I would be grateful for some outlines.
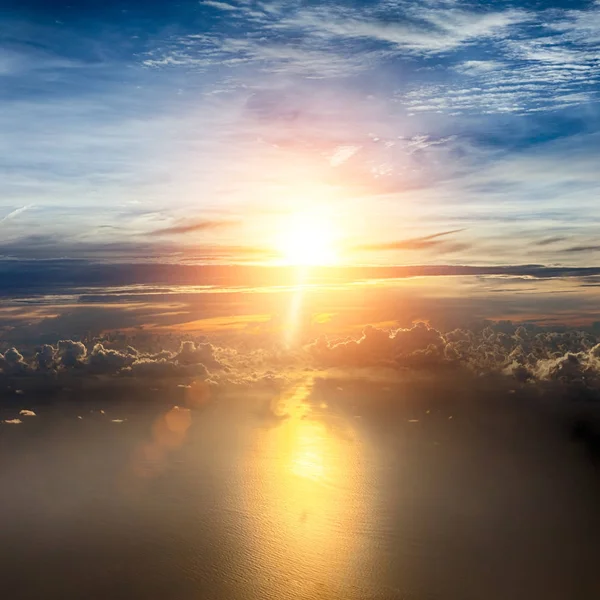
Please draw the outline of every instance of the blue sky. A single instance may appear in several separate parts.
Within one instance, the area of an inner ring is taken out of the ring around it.
[[[301,210],[334,222],[344,261],[402,264],[497,264],[594,265],[598,254],[600,114],[600,2],[465,2],[450,0],[352,2],[206,2],[153,3],[149,2],[8,3],[0,30],[0,146],[2,150],[0,189],[0,254],[13,258],[82,258],[115,261],[245,261],[273,250],[288,213]],[[433,244],[412,241],[448,231]]]

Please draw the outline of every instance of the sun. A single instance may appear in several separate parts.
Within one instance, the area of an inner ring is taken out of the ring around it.
[[[282,262],[289,265],[331,265],[337,263],[338,259],[336,248],[336,239],[335,230],[328,218],[323,215],[302,213],[296,213],[289,216],[282,227],[281,234],[277,244],[277,249]]]

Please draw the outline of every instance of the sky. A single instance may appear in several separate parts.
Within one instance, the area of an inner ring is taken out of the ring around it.
[[[11,550],[0,579],[10,598],[467,598],[600,598],[597,568],[600,432],[600,0],[0,0],[0,489],[0,510]]]
[[[0,41],[2,160],[0,254],[16,258],[89,258],[116,261],[145,259],[255,261],[277,252],[278,232],[285,230],[287,214],[300,212],[333,228],[344,263],[422,264],[558,264],[589,267],[597,256],[597,150],[599,142],[600,6],[598,2],[465,2],[444,0],[419,2],[206,2],[9,2],[5,8]],[[447,234],[415,245],[405,241],[443,233]]]
[[[4,2],[0,39],[0,172],[0,273],[4,299],[0,324],[7,335],[82,335],[82,331],[149,326],[161,329],[230,316],[283,322],[294,284],[329,285],[327,297],[306,319],[326,323],[344,307],[346,324],[430,321],[437,326],[457,326],[473,318],[592,326],[597,317],[598,253],[600,110],[600,1],[478,1],[276,2],[185,1],[179,2]],[[305,263],[313,268],[288,276],[279,267]],[[346,296],[337,288],[343,283],[359,286]],[[254,292],[267,286],[278,300]]]

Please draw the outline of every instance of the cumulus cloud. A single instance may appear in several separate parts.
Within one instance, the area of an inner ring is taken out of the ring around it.
[[[34,359],[34,363],[37,368],[41,370],[47,370],[51,369],[55,366],[55,362],[57,350],[52,346],[48,344],[43,344],[40,348],[36,353]]]
[[[94,345],[92,350],[88,357],[87,364],[94,372],[103,373],[110,373],[119,372],[133,363],[138,357],[139,353],[134,348],[129,347],[122,351],[106,348],[100,343]]]
[[[201,342],[197,343],[187,340],[182,342],[177,352],[162,351],[154,354],[141,353],[130,347],[126,353],[118,352],[119,356],[114,359],[114,371],[122,375],[129,375],[139,377],[153,377],[158,378],[180,376],[186,377],[188,376],[206,379],[211,371],[227,370],[228,366],[217,357],[215,346],[208,342]]]
[[[173,360],[165,358],[161,358],[141,357],[135,361],[128,367],[120,372],[123,374],[127,374],[138,377],[149,377],[158,378],[180,376],[192,376],[205,377],[209,374],[205,366],[200,363],[192,365],[185,365]]]
[[[23,353],[13,347],[0,356],[0,378],[5,390],[14,395],[16,388],[27,390],[36,385],[56,385],[69,386],[69,382],[108,381],[130,382],[165,379],[178,386],[182,394],[207,394],[209,389],[245,389],[282,390],[308,370],[320,372],[332,369],[363,369],[383,368],[396,375],[409,371],[428,372],[432,376],[453,370],[470,376],[495,375],[520,384],[536,383],[540,386],[576,386],[578,390],[595,395],[600,392],[600,339],[591,331],[553,331],[534,326],[515,325],[509,322],[489,323],[485,326],[441,331],[421,321],[412,327],[387,329],[370,325],[365,327],[361,336],[336,339],[321,338],[295,349],[270,348],[247,350],[216,346],[207,341],[182,340],[177,350],[143,351],[130,346],[118,349],[97,342],[90,348],[78,341],[63,340],[55,346],[44,345],[35,352]],[[27,408],[21,415],[32,416]]]
[[[196,365],[201,363],[211,369],[221,369],[225,366],[219,361],[215,355],[215,348],[211,343],[207,342],[194,343],[193,341],[183,341],[178,352],[174,357],[175,361],[182,365]]]
[[[458,329],[443,333],[423,323],[419,323],[410,329],[386,330],[370,326],[366,327],[361,338],[331,341],[322,338],[308,345],[307,350],[318,365],[329,367],[357,367],[380,366],[403,369],[417,369],[464,368],[476,374],[502,374],[522,382],[554,382],[564,384],[579,384],[591,390],[600,390],[600,340],[592,333],[580,331],[546,331],[536,328],[506,324],[490,325],[480,330]]]
[[[58,342],[55,354],[57,363],[65,367],[75,367],[84,363],[87,353],[87,349],[82,342],[69,340],[62,340]]]
[[[9,348],[4,354],[0,354],[0,370],[9,373],[19,373],[27,370],[28,366],[25,362],[24,358],[16,348]]]
[[[359,366],[392,365],[399,359],[422,351],[441,347],[444,343],[441,333],[423,323],[419,323],[410,329],[399,329],[390,331],[367,325],[359,339],[349,339],[334,343],[328,342],[325,338],[321,338],[314,343],[308,346],[308,350],[318,363],[330,366]]]
[[[130,346],[120,349],[106,347],[101,343],[95,343],[89,351],[83,341],[61,340],[54,346],[47,344],[40,346],[28,360],[14,347],[0,355],[0,373],[7,376],[41,375],[45,376],[69,373],[81,375],[98,376],[108,375],[115,376],[169,377],[176,376],[192,376],[204,378],[208,377],[209,371],[207,367],[214,371],[226,369],[227,365],[220,361],[216,354],[214,346],[207,342],[182,341],[177,351],[162,350],[156,353],[142,352]]]

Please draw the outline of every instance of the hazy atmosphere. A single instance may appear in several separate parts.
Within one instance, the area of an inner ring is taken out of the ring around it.
[[[402,600],[591,600],[600,597],[600,474],[600,1],[550,0],[202,1],[0,1],[0,510],[3,516],[2,590],[11,599]]]

